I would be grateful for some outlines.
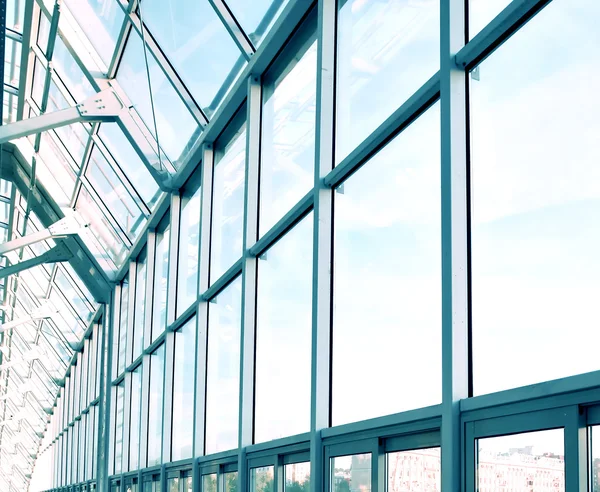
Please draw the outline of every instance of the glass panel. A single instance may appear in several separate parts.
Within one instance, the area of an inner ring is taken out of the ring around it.
[[[177,477],[172,478],[168,479],[168,483],[167,488],[168,492],[181,492],[179,491],[180,479]]]
[[[144,21],[177,71],[185,82],[208,116],[212,114],[225,95],[238,74],[245,65],[239,50],[209,2],[199,2],[195,0],[147,0],[143,5]]]
[[[95,91],[81,69],[72,56],[65,45],[60,36],[56,36],[53,57],[52,59],[53,67],[75,100],[79,102],[93,95]]]
[[[40,12],[40,19],[38,33],[37,38],[37,42],[38,46],[42,52],[42,53],[46,54],[50,27],[50,23],[46,15]]]
[[[564,438],[562,429],[551,430],[511,435],[476,440],[477,472],[476,479],[480,491],[498,491],[502,490],[529,491],[551,491],[558,492],[565,491],[565,477]]]
[[[431,448],[389,453],[386,455],[387,463],[387,492],[424,491],[441,491],[441,472],[440,447],[435,448]],[[481,488],[479,492],[484,492]]]
[[[161,193],[156,182],[137,153],[116,123],[105,123],[100,126],[98,134],[101,139],[123,172],[149,208],[153,208],[157,201]]]
[[[260,186],[260,235],[262,236],[302,198],[314,185],[316,77],[317,43],[313,34],[307,39],[294,39],[289,47],[295,54],[291,62],[283,68],[277,67],[265,76],[263,82],[263,101]],[[299,43],[303,43],[300,52],[296,52]]]
[[[275,492],[274,487],[274,466],[267,466],[265,467],[255,468],[251,469],[250,483],[251,487],[250,488],[251,492]]]
[[[440,122],[439,105],[436,104],[371,159],[339,188],[335,195],[335,245],[333,338],[333,424],[337,425],[434,404],[441,402],[441,327]],[[396,383],[393,391],[389,391],[389,382],[377,374],[412,374],[410,378],[401,378]]]
[[[371,492],[372,462],[371,453],[361,454],[337,457],[331,459],[331,475],[332,483],[331,485],[333,492]]]
[[[90,41],[108,68],[111,61],[116,43],[124,18],[123,12],[115,0],[66,0],[67,6]]]
[[[591,444],[589,455],[588,470],[590,470],[591,478],[591,484],[587,485],[590,492],[599,492],[600,490],[600,426],[588,426],[588,435],[590,436]]]
[[[121,285],[121,307],[120,312],[119,335],[118,362],[117,366],[118,366],[117,374],[120,374],[124,371],[126,363],[126,351],[127,331],[129,315],[128,305],[129,297],[129,287],[128,278],[125,278]]]
[[[129,447],[129,471],[137,470],[139,466],[140,442],[140,427],[141,423],[140,419],[141,407],[141,392],[142,380],[141,375],[142,367],[138,366],[132,373],[131,382],[131,415],[130,424]]]
[[[244,0],[226,0],[227,5],[238,21],[254,45],[258,47],[288,2],[288,0],[254,0],[251,4]]]
[[[206,454],[238,448],[239,384],[240,362],[241,301],[241,278],[238,278],[208,304],[209,313],[207,367],[206,408]]]
[[[15,87],[19,86],[20,67],[21,57],[21,43],[6,37],[5,40],[5,59],[4,61],[5,65],[4,82]]]
[[[147,269],[147,259],[145,251],[138,257],[137,264],[135,300],[134,319],[133,348],[133,360],[135,360],[142,352],[144,333],[146,305],[146,291]]]
[[[116,474],[121,473],[122,469],[123,434],[124,416],[124,384],[122,383],[116,387],[116,395],[115,426],[115,438],[114,461],[114,473]]]
[[[299,223],[260,258],[258,263],[256,359],[255,420],[255,442],[262,442],[308,431],[310,422],[311,339],[312,303],[312,258],[313,242],[312,238],[313,222],[311,213]]]
[[[199,131],[196,122],[168,80],[152,55],[148,52],[147,58],[149,66],[159,144],[176,168],[187,155],[189,145],[193,144],[193,135]],[[137,33],[132,32],[130,36],[117,73],[117,80],[129,97],[151,133],[155,136],[154,123],[143,46],[141,39]],[[148,4],[143,5],[148,10]]]
[[[168,224],[164,227],[163,232],[157,232],[156,237],[156,256],[154,276],[154,294],[153,311],[152,334],[152,341],[165,330],[167,322],[167,313],[166,309],[169,262],[169,257],[170,225]]]
[[[225,490],[224,492],[236,492],[238,491],[237,484],[238,472],[236,471],[234,472],[229,472],[224,474]]]
[[[202,477],[202,491],[200,492],[217,492],[217,474],[215,473],[216,474],[204,475]]]
[[[216,280],[242,256],[243,240],[243,226],[246,134],[245,126],[231,141],[222,147],[217,144],[215,155],[215,164],[213,179],[212,231],[211,242],[211,258],[210,279],[212,283]]]
[[[472,279],[473,383],[475,394],[487,393],[597,370],[599,366],[594,348],[600,341],[597,321],[600,317],[599,261],[600,231],[595,223],[600,214],[600,169],[597,164],[599,121],[600,99],[595,89],[600,83],[598,60],[600,2],[556,1],[551,3],[481,64],[479,81],[470,80],[471,101]],[[566,62],[557,65],[557,56]]]
[[[180,234],[180,245],[178,262],[177,315],[181,314],[186,309],[197,299],[198,293],[198,272],[199,250],[200,219],[201,209],[201,190],[199,186],[195,191],[184,190],[181,197]]]
[[[190,427],[194,419],[194,391],[195,377],[196,345],[195,337],[196,331],[196,318],[192,317],[175,335],[175,349],[173,379],[172,436],[172,461],[178,461],[192,456],[192,440],[193,434]]]
[[[298,463],[285,465],[284,471],[285,475],[285,485],[284,492],[310,492],[310,462],[302,462]]]
[[[471,39],[476,35],[504,9],[510,4],[512,0],[468,0],[469,30],[469,38]]]
[[[85,174],[92,185],[121,228],[128,234],[132,241],[136,238],[140,230],[146,222],[141,210],[110,165],[103,155],[102,155],[97,146],[94,146],[88,167]]]
[[[150,370],[149,406],[148,417],[147,465],[148,467],[162,463],[161,462],[162,451],[163,397],[164,366],[164,344],[149,356]]]
[[[348,154],[432,76],[437,72],[440,65],[439,60],[440,0],[418,1],[405,1],[389,0],[375,1],[349,0],[339,3],[338,24],[337,89],[336,148],[336,163],[340,163]]]

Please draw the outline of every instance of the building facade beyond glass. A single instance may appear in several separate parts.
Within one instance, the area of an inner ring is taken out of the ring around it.
[[[600,212],[600,33],[599,0],[1,0],[0,15],[4,48],[0,149],[0,492],[600,492],[600,365],[595,356],[600,340],[600,231],[594,207]]]

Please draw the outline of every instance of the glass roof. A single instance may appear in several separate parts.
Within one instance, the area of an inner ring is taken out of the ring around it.
[[[0,244],[27,236],[48,226],[37,216],[32,198],[39,187],[50,196],[50,207],[68,216],[74,209],[88,226],[80,231],[76,243],[83,253],[75,258],[92,258],[107,280],[113,282],[168,188],[168,178],[189,161],[192,150],[288,0],[63,0],[35,0],[31,18],[25,18],[25,0],[8,0],[7,13],[3,113],[3,124],[71,108],[109,87],[127,107],[120,123],[76,123],[12,141],[25,163],[30,177],[29,190],[10,181],[0,180]],[[70,262],[40,264],[0,279],[2,331],[0,335],[0,488],[5,491],[26,489],[50,412],[71,363],[100,304]],[[25,246],[0,256],[1,267],[35,259],[61,244],[63,239],[50,239]],[[0,150],[0,176],[5,151]]]

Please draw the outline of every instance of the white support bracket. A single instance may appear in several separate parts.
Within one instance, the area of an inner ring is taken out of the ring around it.
[[[10,252],[51,238],[59,238],[77,234],[88,225],[80,215],[76,211],[72,213],[56,222],[46,229],[0,244],[0,255],[5,255]]]
[[[5,323],[0,325],[0,333],[5,332],[26,323],[42,319],[46,319],[51,317],[58,312],[57,308],[50,302],[46,302],[35,309],[27,316],[22,317]]]
[[[8,266],[0,270],[0,280],[11,275],[45,263],[56,263],[70,260],[73,256],[73,254],[62,242],[44,253],[43,254],[31,259],[22,261],[13,265]]]

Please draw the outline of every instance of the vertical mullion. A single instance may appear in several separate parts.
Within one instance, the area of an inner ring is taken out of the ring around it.
[[[206,388],[208,320],[208,302],[202,299],[197,306],[197,332],[195,398],[195,422],[193,452],[193,456],[201,456],[205,454],[206,397]],[[211,225],[212,191],[214,156],[213,145],[205,144],[202,158],[200,228],[198,278],[198,291],[201,295],[208,289],[209,283]]]
[[[155,281],[154,277],[156,257],[156,231],[149,231],[147,237],[147,247],[146,270],[146,283],[145,287],[146,291],[145,304],[144,333],[143,337],[142,352],[151,344],[152,338],[153,311],[154,299]]]
[[[248,81],[247,122],[247,143],[245,181],[245,199],[242,277],[242,298],[241,305],[242,313],[241,338],[239,436],[238,483],[241,490],[248,490],[248,469],[245,448],[253,443],[255,364],[256,317],[257,259],[249,254],[249,249],[256,243],[258,227],[259,166],[262,99],[262,90],[260,76],[252,75]]]
[[[566,422],[564,431],[565,471],[565,489],[574,492],[586,492],[588,489],[588,441],[586,416],[586,412],[577,405],[568,408],[566,412]]]
[[[337,6],[335,0],[321,0],[318,5],[318,34],[315,153],[314,202],[313,267],[312,320],[311,409],[311,443],[310,450],[311,472],[311,490],[315,492],[325,490],[327,479],[324,475],[323,449],[320,431],[330,426],[331,418],[331,340],[332,298],[332,275],[333,191],[323,185],[323,179],[333,168],[334,158],[336,38]]]
[[[123,384],[124,384],[123,420],[123,438],[122,461],[122,473],[129,471],[129,448],[131,401],[131,382],[132,376],[130,372],[125,372]]]
[[[103,340],[97,340],[100,345],[100,349],[97,356],[100,367],[96,369],[100,371],[100,387],[97,391],[99,396],[98,413],[98,436],[96,437],[98,444],[97,450],[96,471],[98,490],[108,490],[108,470],[107,453],[111,408],[110,387],[111,359],[111,347],[112,323],[109,309],[104,305],[102,326],[97,325],[95,332]]]
[[[115,286],[113,293],[113,323],[112,338],[111,343],[113,347],[112,354],[112,369],[110,377],[110,381],[112,381],[119,376],[118,371],[118,360],[120,349],[120,315],[122,299],[122,287],[120,283]]]
[[[141,469],[146,467],[147,461],[148,433],[149,394],[150,374],[150,355],[144,355],[142,363],[142,373],[141,377],[142,385],[142,391],[140,403],[140,437],[139,441],[140,449],[138,468]]]
[[[441,106],[441,189],[442,223],[441,227],[442,247],[442,396],[441,454],[442,490],[463,491],[465,484],[461,482],[461,467],[463,461],[461,441],[460,400],[468,397],[469,381],[468,358],[469,329],[468,312],[468,202],[467,107],[465,71],[455,64],[455,54],[465,45],[465,0],[441,0],[440,88]]]

